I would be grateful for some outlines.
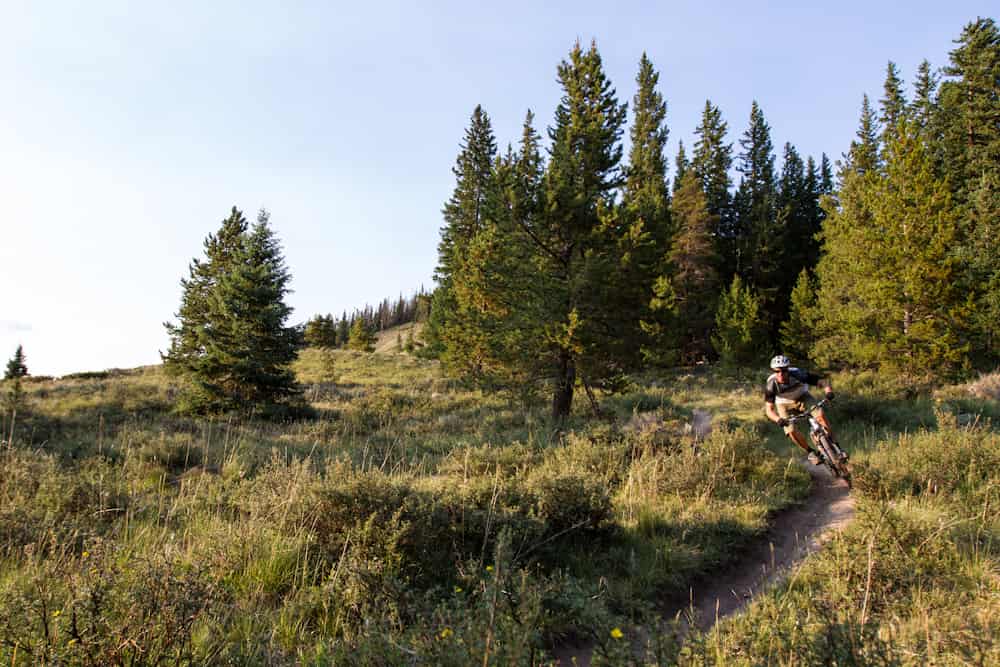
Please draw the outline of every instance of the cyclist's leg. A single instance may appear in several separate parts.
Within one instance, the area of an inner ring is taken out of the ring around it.
[[[808,453],[812,450],[804,436],[795,428],[794,424],[789,424],[784,427],[784,431],[789,438],[799,447],[804,451]],[[780,417],[787,419],[793,415],[801,414],[800,403],[795,403],[775,402],[775,408]]]
[[[825,411],[824,413],[822,408],[814,411],[813,414],[818,422],[826,429],[826,432],[830,434],[830,439],[837,443],[837,438],[834,437],[833,430],[830,426],[829,420],[827,420]],[[802,397],[802,401],[806,403],[806,407],[809,408],[816,404],[816,399],[807,393],[806,395]]]

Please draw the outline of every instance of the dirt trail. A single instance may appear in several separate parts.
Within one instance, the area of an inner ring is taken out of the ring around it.
[[[759,593],[784,576],[788,570],[808,555],[816,551],[835,533],[843,528],[853,519],[855,503],[843,481],[833,478],[825,468],[809,466],[813,481],[812,493],[803,505],[778,513],[767,533],[750,547],[737,562],[724,572],[707,577],[692,588],[687,599],[666,601],[662,612],[664,618],[672,619],[679,616],[686,621],[693,621],[702,631],[711,628],[717,621],[742,609]],[[556,665],[590,665],[593,645],[579,645],[571,647],[561,647],[555,653]]]

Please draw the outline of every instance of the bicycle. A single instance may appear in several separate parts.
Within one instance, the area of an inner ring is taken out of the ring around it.
[[[813,413],[830,401],[825,398],[813,405],[801,414],[789,417],[788,421],[791,425],[798,421],[809,419],[809,435],[821,460],[822,464],[828,468],[834,476],[842,479],[847,483],[848,489],[852,487],[851,473],[847,455],[832,438],[829,432],[816,418]]]

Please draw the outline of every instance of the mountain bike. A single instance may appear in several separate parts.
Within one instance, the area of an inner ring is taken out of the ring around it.
[[[833,439],[827,429],[813,416],[816,411],[829,402],[829,399],[824,398],[802,413],[788,418],[790,424],[803,420],[809,420],[809,435],[822,462],[835,476],[844,479],[850,489],[852,483],[851,473],[848,461],[848,456]]]

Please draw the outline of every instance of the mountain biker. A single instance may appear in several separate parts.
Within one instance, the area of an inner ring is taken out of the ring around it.
[[[804,435],[796,430],[794,424],[789,421],[789,417],[803,413],[817,403],[809,392],[809,385],[824,387],[826,399],[832,400],[834,395],[830,381],[814,373],[793,367],[786,356],[779,354],[771,359],[770,366],[772,373],[767,380],[764,393],[765,403],[765,411],[769,420],[782,427],[795,444],[807,453],[807,458],[811,464],[818,465],[820,461],[819,455],[809,444]],[[817,419],[827,430],[833,439],[832,430],[822,410],[818,409],[814,413]]]

